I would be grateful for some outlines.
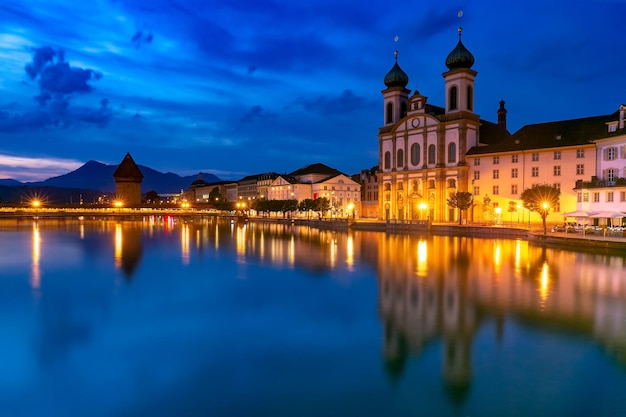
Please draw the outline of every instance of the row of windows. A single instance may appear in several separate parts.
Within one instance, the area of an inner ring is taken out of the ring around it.
[[[519,188],[517,184],[511,184],[510,193],[512,195],[518,195],[519,193]],[[495,195],[499,195],[500,193],[500,186],[498,185],[493,185],[492,188],[492,194]],[[480,196],[480,187],[478,186],[474,186],[473,189],[473,194],[478,196],[479,194]],[[560,190],[560,183],[554,183],[552,186]]]
[[[577,149],[576,157],[580,159],[580,158],[584,158],[585,153],[583,149]],[[535,162],[539,161],[539,153],[535,152],[531,154],[531,161]],[[553,160],[561,160],[561,151],[554,151],[553,156]],[[511,156],[511,163],[519,163],[519,154],[515,154]],[[492,164],[496,165],[500,163],[500,156],[493,156]],[[474,158],[474,166],[480,166],[480,158]],[[617,152],[617,148],[613,148],[615,149],[615,156]],[[612,147],[608,149],[613,149]]]
[[[603,150],[603,158],[608,161],[617,160],[618,158],[619,149],[616,147],[610,147]],[[622,147],[622,154],[621,159],[626,158],[626,147]]]
[[[611,169],[612,170],[607,170],[607,174],[606,176],[608,181],[614,181],[616,176],[616,171]],[[576,175],[584,175],[584,164],[577,164],[576,169]],[[553,166],[553,176],[561,176],[561,166]],[[531,167],[531,177],[539,177],[539,167]],[[492,179],[500,179],[500,170],[497,169],[492,171]],[[518,168],[511,168],[511,178],[518,178]],[[473,171],[473,180],[480,180],[480,171]]]
[[[590,192],[577,192],[577,200],[580,204],[580,202],[589,202],[590,197]],[[605,197],[605,202],[614,202],[615,195],[614,191],[607,191]],[[597,203],[600,202],[600,192],[593,192],[591,195],[593,202]],[[620,202],[626,202],[626,191],[620,191]]]
[[[419,165],[421,158],[421,148],[419,144],[415,143],[411,145],[410,152],[410,161],[413,166]],[[450,143],[448,146],[447,159],[448,163],[452,163],[456,162],[457,147],[455,143]],[[428,146],[428,152],[427,156],[428,164],[436,164],[436,146],[432,144]],[[398,149],[397,152],[396,166],[400,168],[404,167],[404,149]],[[391,167],[391,152],[387,151],[384,155],[384,169],[389,170]]]

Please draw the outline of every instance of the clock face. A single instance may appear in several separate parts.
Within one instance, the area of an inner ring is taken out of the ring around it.
[[[411,120],[411,124],[413,128],[416,128],[420,126],[420,120],[419,118],[415,118]]]

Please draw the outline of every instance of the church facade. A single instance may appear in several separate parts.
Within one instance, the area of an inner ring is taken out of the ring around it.
[[[382,91],[384,103],[384,124],[379,130],[379,211],[379,218],[386,220],[408,220],[427,219],[437,222],[455,222],[459,211],[448,207],[447,200],[452,193],[470,191],[469,167],[466,157],[468,150],[482,143],[487,144],[507,135],[505,113],[502,107],[502,119],[498,125],[482,120],[474,111],[474,82],[477,72],[472,69],[474,58],[461,41],[461,31],[459,27],[459,41],[446,60],[447,71],[443,73],[446,102],[444,108],[427,104],[427,97],[422,95],[417,90],[412,93],[406,87],[409,81],[407,74],[398,66],[396,50],[396,62],[383,81],[387,88]]]

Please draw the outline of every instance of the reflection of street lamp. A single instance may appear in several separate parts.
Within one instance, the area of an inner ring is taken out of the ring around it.
[[[518,217],[517,223],[519,224],[520,220],[520,213],[521,205],[519,204],[517,204],[516,209],[517,209]]]

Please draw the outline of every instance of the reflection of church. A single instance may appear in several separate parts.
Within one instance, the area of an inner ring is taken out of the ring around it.
[[[423,241],[409,236],[380,236],[378,245],[379,297],[379,313],[383,326],[383,353],[390,376],[396,378],[401,375],[409,357],[421,355],[428,344],[442,343],[442,377],[449,394],[460,402],[470,389],[472,380],[472,345],[482,322],[496,323],[495,335],[499,338],[505,330],[504,316],[537,328],[577,332],[595,340],[617,362],[626,365],[626,281],[623,276],[624,258],[608,257],[605,263],[586,263],[570,258],[592,256],[533,247],[522,241],[471,240],[460,237],[435,236]],[[436,254],[449,253],[449,260],[443,261]]]

